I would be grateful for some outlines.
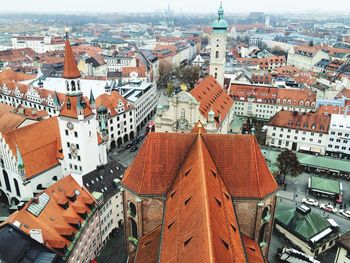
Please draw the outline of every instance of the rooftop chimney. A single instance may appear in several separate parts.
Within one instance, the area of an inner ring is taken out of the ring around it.
[[[41,229],[31,229],[29,232],[31,238],[37,241],[42,244],[44,243],[44,242]]]

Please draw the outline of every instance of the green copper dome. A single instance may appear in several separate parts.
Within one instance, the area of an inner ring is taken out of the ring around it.
[[[221,2],[221,4],[218,10],[218,19],[213,22],[212,25],[213,30],[227,30],[228,26],[228,24],[223,18],[224,14],[224,10]]]

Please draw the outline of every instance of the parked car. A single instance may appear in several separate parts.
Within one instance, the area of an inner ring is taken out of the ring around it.
[[[134,152],[138,150],[138,146],[133,146],[130,151],[130,152]]]
[[[125,148],[128,149],[130,149],[133,145],[129,143],[130,144],[127,144]]]
[[[348,218],[350,218],[350,211],[348,210],[340,210],[339,213],[344,216]]]
[[[318,201],[310,198],[305,198],[301,201],[305,204],[310,205],[318,207],[319,204]]]
[[[343,200],[342,194],[338,194],[336,197],[336,203],[341,204],[342,204]]]
[[[131,144],[133,146],[137,145],[138,143],[139,142],[135,139]]]
[[[337,212],[337,209],[331,205],[328,205],[322,204],[321,203],[320,208],[328,212],[334,213]]]

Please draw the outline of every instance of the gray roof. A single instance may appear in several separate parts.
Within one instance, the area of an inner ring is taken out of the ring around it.
[[[0,228],[0,262],[23,263],[29,263],[33,262],[40,263],[62,263],[64,262],[60,256],[56,254],[52,251],[29,236],[16,227],[7,223]]]

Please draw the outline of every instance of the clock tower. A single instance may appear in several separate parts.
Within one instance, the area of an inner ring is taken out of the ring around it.
[[[95,115],[88,99],[83,96],[80,84],[80,75],[67,34],[65,42],[65,51],[63,77],[65,80],[66,92],[65,101],[61,107],[58,119],[62,146],[64,159],[63,160],[63,167],[65,175],[71,174],[78,183],[82,185],[82,176],[96,169],[101,159],[99,150],[97,130],[97,124],[95,119]]]
[[[210,65],[210,75],[212,75],[223,88],[224,84],[224,78],[226,58],[227,33],[228,24],[223,18],[224,10],[221,3],[220,7],[218,11],[218,18],[212,24],[211,46]]]

